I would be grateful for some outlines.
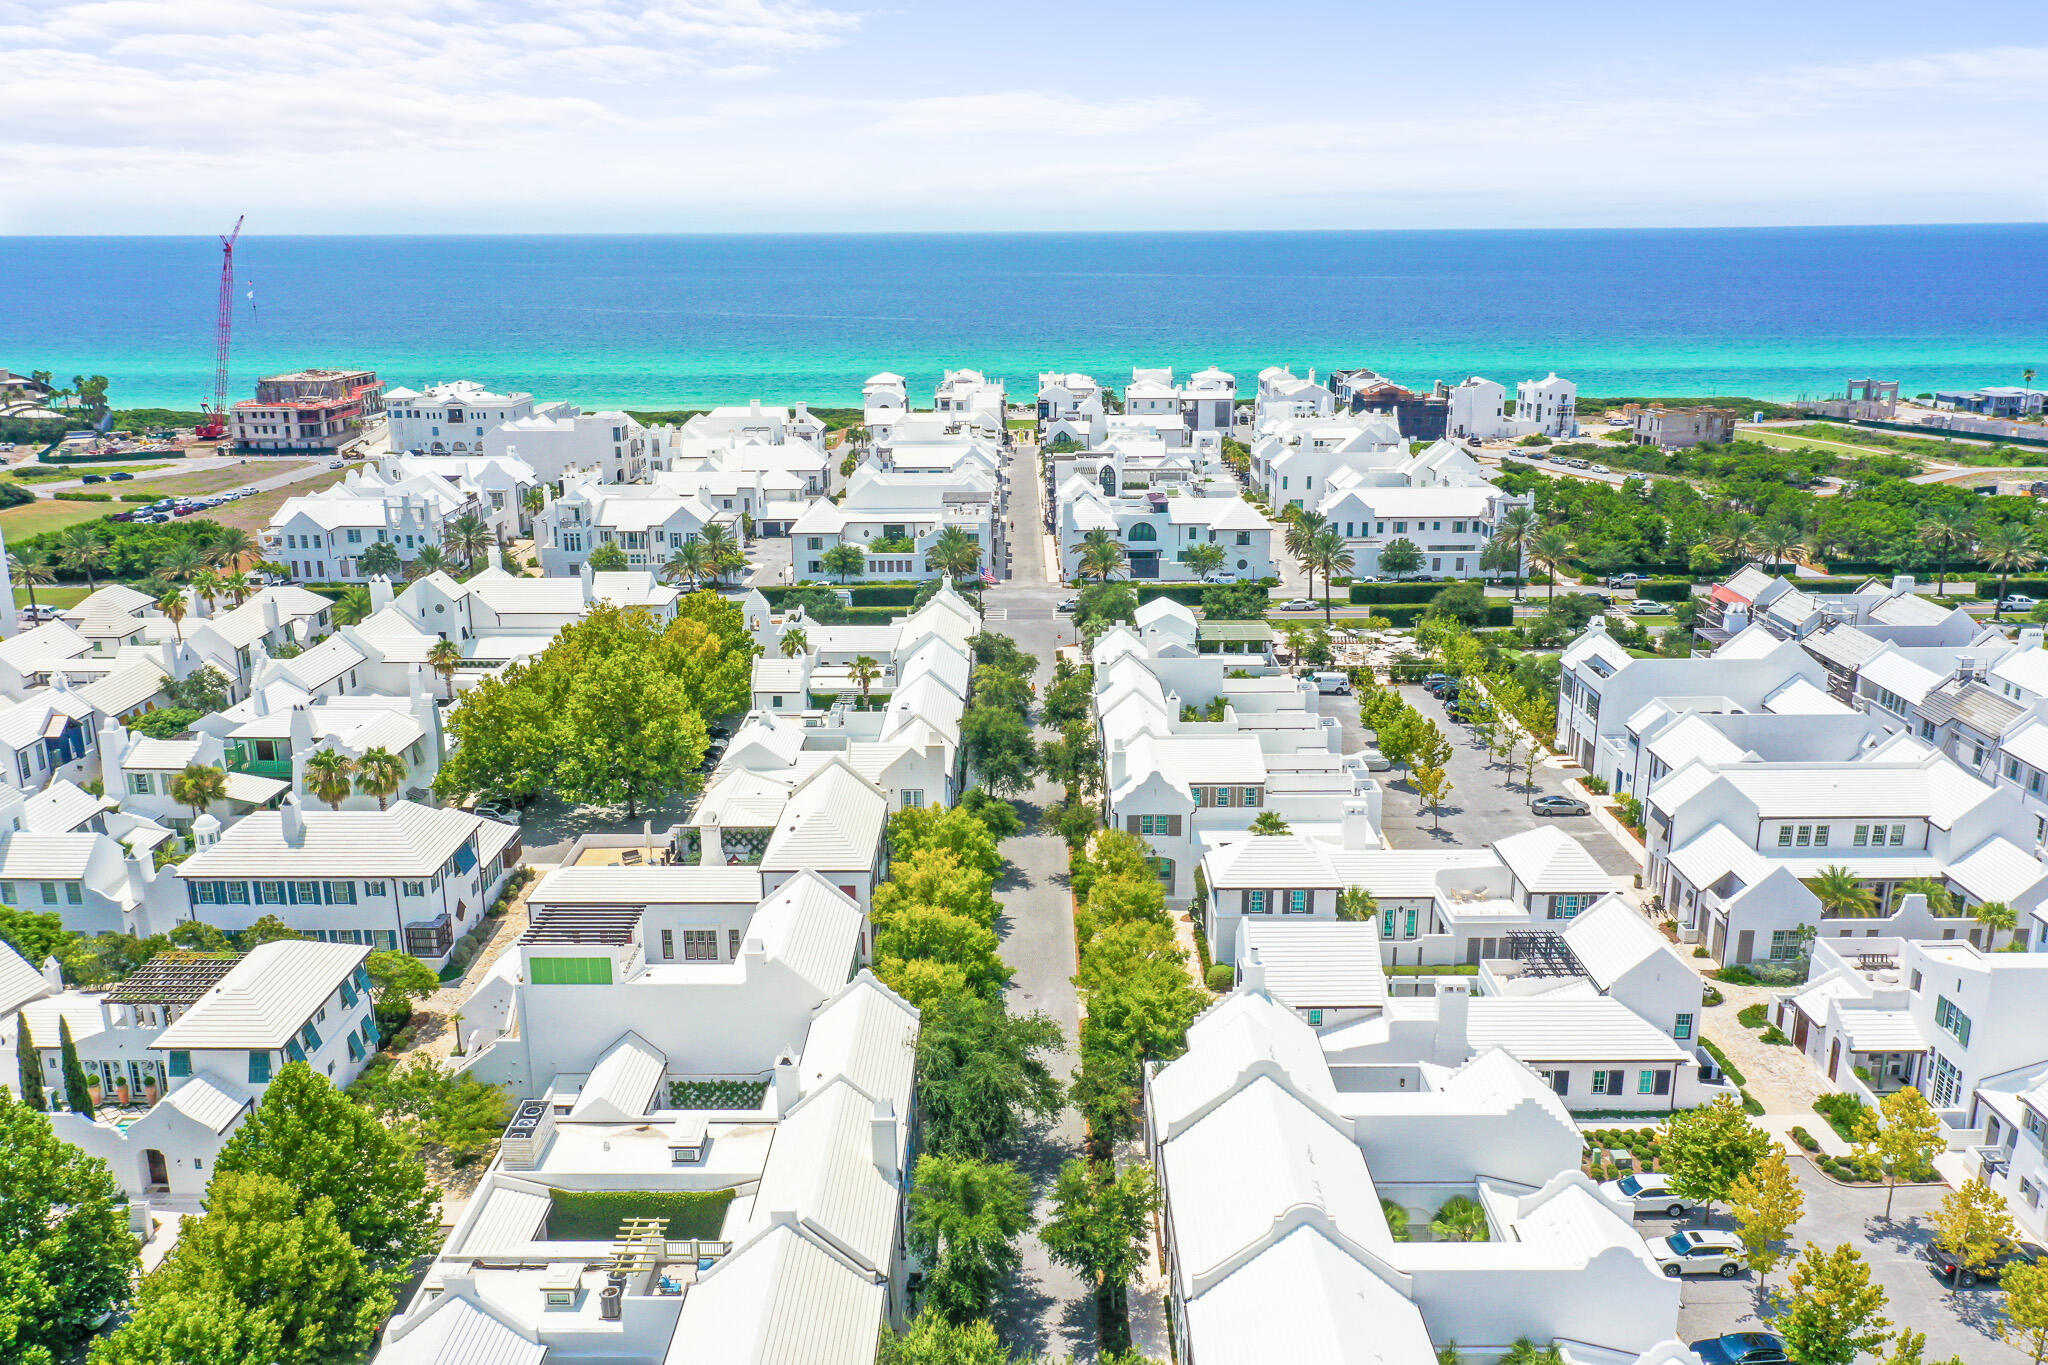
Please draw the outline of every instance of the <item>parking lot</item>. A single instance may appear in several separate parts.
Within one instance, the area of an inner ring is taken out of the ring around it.
[[[1400,687],[1403,699],[1436,724],[1453,746],[1448,771],[1454,786],[1449,798],[1435,815],[1424,807],[1400,770],[1378,774],[1384,793],[1383,827],[1388,843],[1395,848],[1453,847],[1482,848],[1505,836],[1544,824],[1554,825],[1580,842],[1599,865],[1624,885],[1631,884],[1639,865],[1591,816],[1538,817],[1528,807],[1535,795],[1564,793],[1562,770],[1538,764],[1533,792],[1525,787],[1519,757],[1512,769],[1496,764],[1476,742],[1469,727],[1451,720],[1442,703],[1414,684]],[[1321,714],[1340,716],[1346,753],[1368,743],[1353,696],[1328,696],[1321,698]]]
[[[1806,1214],[1792,1232],[1795,1247],[1811,1241],[1827,1249],[1846,1242],[1856,1245],[1871,1267],[1872,1278],[1889,1295],[1885,1313],[1894,1324],[1927,1333],[1926,1361],[1935,1362],[1958,1356],[1969,1365],[2018,1365],[2027,1358],[1996,1338],[1994,1325],[2001,1315],[2002,1294],[1994,1287],[1979,1286],[1952,1292],[1932,1274],[1922,1252],[1931,1237],[1930,1215],[1946,1192],[1943,1186],[1911,1186],[1898,1189],[1891,1221],[1885,1220],[1883,1189],[1843,1187],[1816,1172],[1803,1157],[1790,1161],[1806,1195]],[[1685,1280],[1679,1322],[1681,1339],[1690,1341],[1740,1330],[1769,1330],[1770,1307],[1759,1310],[1756,1276],[1747,1272],[1732,1280],[1700,1277]],[[1700,1225],[1696,1218],[1645,1217],[1638,1219],[1637,1229],[1649,1238]],[[1787,1272],[1781,1269],[1768,1278],[1770,1288],[1783,1288]],[[1725,1211],[1713,1220],[1712,1227],[1733,1230]]]

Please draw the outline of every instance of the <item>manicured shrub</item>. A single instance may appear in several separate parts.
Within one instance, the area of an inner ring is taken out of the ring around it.
[[[1230,964],[1216,963],[1210,966],[1206,974],[1206,983],[1211,990],[1219,994],[1229,993],[1235,986],[1235,969]]]

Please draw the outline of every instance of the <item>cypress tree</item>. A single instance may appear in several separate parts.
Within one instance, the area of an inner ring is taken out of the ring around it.
[[[20,1098],[29,1108],[39,1111],[47,1110],[47,1106],[42,1077],[39,1052],[33,1042],[27,1018],[23,1016],[19,1020],[16,1051],[20,1083]]]
[[[95,1117],[95,1110],[89,1092],[86,1076],[77,1054],[68,1021],[60,1015],[60,1035],[61,1065],[70,1108],[89,1120]]]

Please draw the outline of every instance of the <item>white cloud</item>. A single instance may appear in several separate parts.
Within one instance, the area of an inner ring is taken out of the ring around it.
[[[1995,216],[2037,216],[2048,199],[2026,132],[2048,109],[2048,48],[2023,46],[1689,73],[1660,86],[1599,74],[1455,87],[1418,99],[1386,75],[1366,91],[1290,81],[1285,71],[1220,70],[1201,80],[1167,63],[1130,65],[1117,81],[1064,89],[1058,63],[992,62],[969,24],[911,24],[930,51],[866,49],[865,16],[815,0],[94,0],[1,0],[0,231],[204,230],[226,205],[252,208],[255,231],[1253,225],[1290,226],[1798,220],[1826,203],[1827,173],[1861,177],[1852,214],[1939,218],[1943,188],[1906,167],[2001,166],[2002,180],[1956,202]],[[147,223],[125,216],[133,203],[153,205]]]

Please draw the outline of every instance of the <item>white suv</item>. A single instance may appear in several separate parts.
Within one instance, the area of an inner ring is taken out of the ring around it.
[[[1685,1231],[1648,1241],[1648,1248],[1667,1278],[1678,1278],[1684,1275],[1717,1274],[1723,1278],[1734,1278],[1743,1271],[1742,1244],[1733,1234],[1716,1231]]]
[[[1660,1212],[1677,1218],[1689,1208],[1688,1202],[1672,1193],[1666,1176],[1659,1173],[1636,1173],[1602,1184],[1601,1191],[1638,1214]]]

